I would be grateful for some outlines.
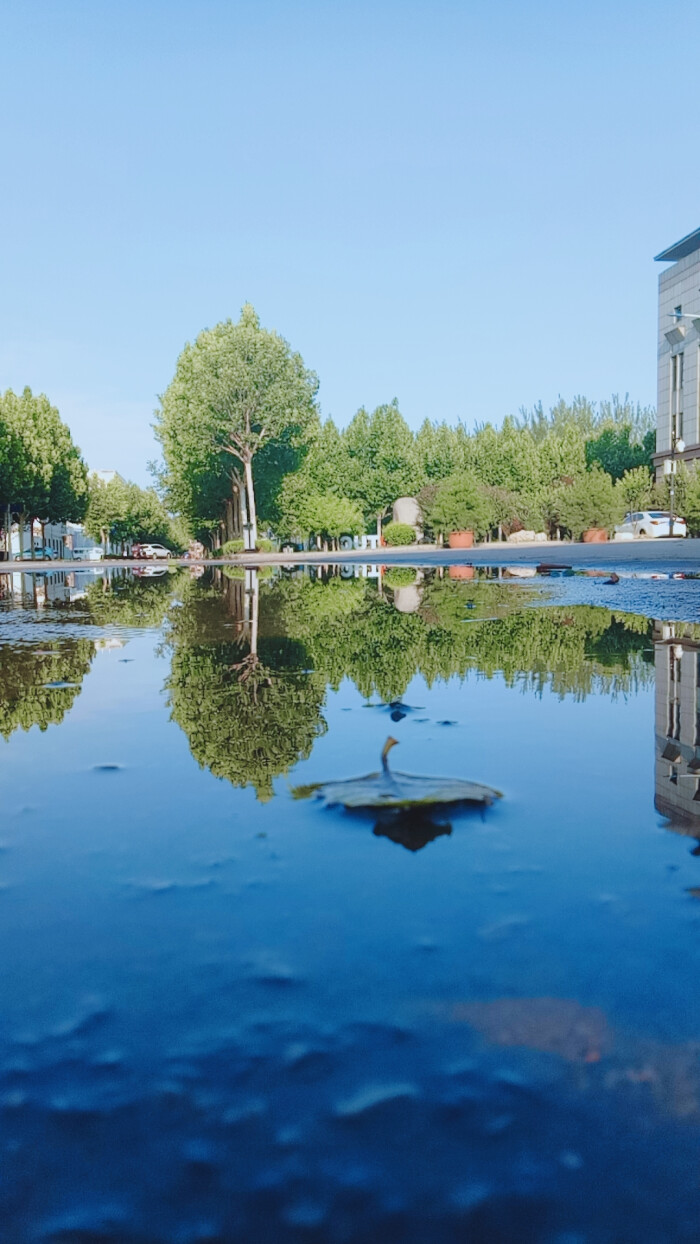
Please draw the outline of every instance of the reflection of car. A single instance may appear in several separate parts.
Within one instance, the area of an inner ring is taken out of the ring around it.
[[[55,552],[51,548],[40,546],[34,548],[33,555],[31,549],[25,549],[21,555],[19,555],[18,560],[41,560],[48,561],[55,560],[56,556]]]
[[[150,559],[165,558],[170,558],[172,555],[171,551],[161,544],[154,543],[135,544],[132,549],[132,555],[136,558]]]
[[[652,510],[646,511],[629,512],[625,516],[622,523],[616,527],[614,531],[624,534],[630,534],[635,537],[646,537],[657,538],[670,536],[671,516],[669,511]],[[685,537],[687,533],[686,523],[683,518],[673,516],[673,536]]]
[[[98,561],[103,559],[103,550],[98,546],[94,547],[85,547],[75,548],[73,552],[73,559],[79,561]]]
[[[168,574],[167,568],[160,566],[155,565],[151,566],[144,566],[134,567],[133,574],[140,577],[153,577],[164,576]]]

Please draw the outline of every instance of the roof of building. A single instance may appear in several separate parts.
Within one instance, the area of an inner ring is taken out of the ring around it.
[[[693,232],[689,234],[673,245],[655,256],[655,261],[675,262],[700,249],[700,227]]]

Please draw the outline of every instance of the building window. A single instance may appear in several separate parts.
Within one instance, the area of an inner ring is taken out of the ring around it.
[[[671,400],[670,404],[671,414],[671,428],[673,440],[682,437],[684,357],[683,351],[671,356]]]

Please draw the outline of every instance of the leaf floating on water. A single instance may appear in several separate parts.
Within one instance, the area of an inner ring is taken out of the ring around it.
[[[327,807],[340,805],[350,810],[357,810],[374,808],[404,810],[410,808],[465,803],[489,805],[502,796],[500,791],[485,785],[457,778],[422,776],[391,771],[388,762],[388,753],[398,740],[389,737],[382,752],[382,770],[357,778],[297,787],[292,791],[294,798],[301,799],[314,795],[322,800]]]

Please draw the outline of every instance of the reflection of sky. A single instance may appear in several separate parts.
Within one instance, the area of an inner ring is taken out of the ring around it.
[[[390,730],[401,742],[391,755],[395,769],[469,777],[502,788],[506,798],[486,815],[456,815],[453,832],[415,856],[371,835],[371,825],[289,798],[286,779],[276,780],[277,797],[266,805],[199,770],[178,727],[169,721],[161,690],[168,663],[151,659],[152,636],[135,637],[122,652],[98,653],[74,708],[60,728],[12,737],[4,770],[3,795],[8,807],[7,891],[0,914],[17,969],[39,973],[49,928],[54,971],[62,942],[68,940],[53,990],[104,988],[99,966],[74,957],[84,921],[95,928],[90,942],[111,957],[120,921],[129,917],[135,958],[148,957],[152,928],[148,904],[134,908],[133,896],[152,883],[183,885],[157,909],[157,940],[186,994],[185,962],[194,971],[201,939],[225,937],[239,948],[283,948],[295,971],[316,981],[319,1002],[329,991],[346,1007],[358,986],[369,1011],[404,1009],[420,997],[477,995],[484,990],[571,993],[640,1028],[684,1027],[692,960],[659,975],[659,957],[684,941],[696,912],[683,890],[698,882],[698,861],[689,857],[687,843],[661,831],[653,806],[653,693],[648,689],[629,699],[591,695],[582,703],[507,689],[500,677],[427,686],[417,677],[406,692],[406,702],[426,707],[398,723],[369,708],[348,681],[326,703],[329,730],[288,781],[297,784],[372,771]],[[425,937],[441,947],[427,973],[411,947]],[[6,1013],[25,1006],[14,981],[3,1000]],[[321,911],[334,930],[316,949]],[[124,766],[118,773],[91,772],[105,762]],[[652,987],[659,1006],[649,1013],[648,996]],[[193,944],[191,921],[196,911],[199,934]],[[23,937],[13,931],[20,911]],[[233,854],[237,863],[212,864]]]
[[[414,677],[402,699],[422,709],[394,723],[385,710],[369,709],[348,679],[326,699],[328,730],[266,805],[196,766],[184,733],[170,720],[163,690],[169,656],[154,657],[158,634],[131,631],[125,648],[97,652],[80,694],[60,727],[15,734],[1,750],[0,799],[3,809],[0,912],[0,1010],[4,1017],[0,1055],[18,1035],[42,1052],[71,1032],[92,1061],[118,1051],[115,1081],[122,1092],[122,1064],[144,1084],[170,1059],[190,1060],[265,1030],[273,1042],[341,1040],[360,1023],[397,1024],[438,1044],[400,1049],[384,1064],[364,1050],[365,1067],[335,1071],[326,1091],[351,1104],[367,1079],[419,1080],[441,1074],[468,1038],[448,1018],[471,1013],[468,1004],[492,999],[552,997],[603,1010],[609,1029],[676,1046],[698,1037],[693,1007],[700,964],[697,931],[700,908],[686,891],[700,882],[700,861],[689,856],[689,841],[667,832],[654,809],[654,695],[651,686],[628,697],[534,695],[473,674],[429,687]],[[400,740],[390,759],[397,770],[467,777],[503,789],[504,801],[487,812],[452,816],[453,830],[416,854],[372,833],[372,823],[290,798],[289,786],[373,771],[388,733]],[[499,1052],[501,1072],[523,1074],[518,1052]]]
[[[543,596],[549,604],[594,605],[621,612],[634,613],[665,620],[699,621],[700,617],[700,581],[695,579],[675,579],[668,577],[654,577],[622,572],[619,583],[612,585],[604,584],[605,575],[590,576],[580,573],[562,577],[546,577],[511,581],[523,583],[533,588],[533,604]]]

